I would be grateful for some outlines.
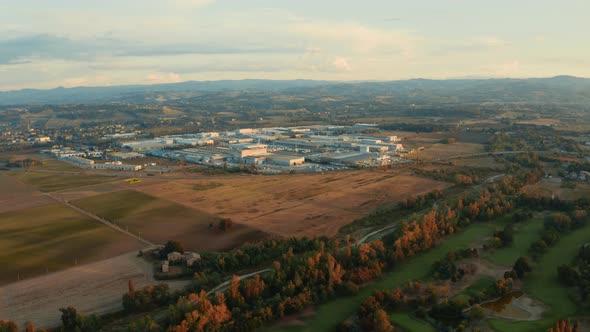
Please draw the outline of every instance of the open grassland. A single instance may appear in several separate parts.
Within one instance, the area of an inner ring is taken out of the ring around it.
[[[561,188],[563,181],[560,177],[552,177],[554,178],[544,179],[533,185],[526,186],[525,190],[530,193],[535,193],[547,197],[555,196],[565,200],[573,200],[590,197],[590,184],[575,182],[575,188]]]
[[[550,310],[543,314],[543,319],[537,321],[523,322],[514,322],[503,320],[491,320],[490,324],[494,329],[499,331],[522,332],[544,331],[550,327],[556,320],[572,317],[578,314],[582,314],[566,288],[561,285],[558,280],[557,267],[562,264],[569,262],[574,258],[578,251],[580,246],[590,241],[590,226],[586,225],[584,228],[577,230],[570,234],[563,236],[555,247],[550,248],[537,264],[534,264],[532,273],[525,278],[523,284],[525,293],[530,296],[543,302]]]
[[[418,255],[397,266],[393,271],[387,272],[376,282],[362,288],[358,294],[354,296],[339,298],[320,305],[316,309],[316,314],[309,319],[305,320],[298,326],[280,327],[268,327],[263,331],[270,332],[291,332],[298,331],[302,332],[331,331],[341,322],[354,314],[364,300],[376,289],[394,289],[409,280],[420,280],[428,277],[431,271],[432,265],[435,261],[443,257],[451,250],[467,247],[490,235],[496,227],[491,223],[479,223],[471,226],[462,233],[451,236],[438,246],[423,254]]]
[[[123,190],[84,198],[70,202],[81,208],[116,224],[155,243],[163,244],[168,240],[179,240],[190,250],[221,250],[231,248],[245,242],[265,238],[266,234],[243,225],[236,224],[230,230],[223,232],[217,226],[219,218],[207,213],[178,204],[170,201],[131,190]]]
[[[141,248],[140,243],[102,225],[59,204],[51,204],[20,210],[0,213],[0,265],[2,269],[0,276],[0,283],[14,282],[18,279],[28,278],[46,273],[71,267],[76,263],[82,264],[110,257]]]
[[[9,173],[23,182],[31,185],[44,192],[50,192],[68,189],[75,188],[103,183],[116,181],[116,179],[104,176],[97,176],[81,174],[66,174],[46,173],[15,171]]]
[[[283,236],[300,236],[335,235],[341,227],[384,204],[397,202],[409,196],[423,194],[436,189],[441,190],[447,188],[450,184],[405,174],[379,171],[358,171],[327,174],[313,174],[266,176],[247,176],[227,178],[216,178],[212,180],[185,180],[165,181],[154,179],[146,179],[141,183],[135,185],[134,189],[218,216],[230,218],[238,223]]]

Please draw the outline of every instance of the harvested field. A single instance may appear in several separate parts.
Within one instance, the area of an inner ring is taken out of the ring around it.
[[[63,200],[68,201],[79,199],[87,197],[94,196],[106,193],[124,190],[130,186],[128,184],[122,181],[118,181],[116,182],[112,182],[86,186],[80,188],[76,188],[64,190],[59,192],[52,193],[52,195],[58,197]]]
[[[153,278],[153,265],[137,257],[135,250],[133,252],[98,262],[81,266],[39,277],[0,287],[0,317],[17,321],[21,327],[28,321],[34,322],[37,327],[56,327],[60,321],[60,315],[59,308],[73,306],[80,312],[102,314],[122,310],[121,296],[128,290],[128,282],[132,278],[137,289],[163,282],[156,282]],[[166,282],[172,290],[180,289],[190,281],[171,281]]]
[[[52,202],[52,200],[31,186],[23,183],[19,181],[5,172],[0,172],[0,213],[17,210],[48,204]]]
[[[54,203],[15,211],[0,213],[0,265],[2,269],[0,276],[0,284],[7,283],[71,267],[76,264],[83,264],[115,256],[142,247],[140,243],[59,204]]]
[[[140,191],[176,202],[183,205],[201,210],[213,215],[230,218],[237,223],[247,225],[264,231],[283,236],[313,236],[322,235],[333,236],[343,226],[364,215],[380,205],[399,201],[411,195],[421,194],[437,189],[441,190],[449,187],[447,183],[417,177],[407,174],[399,174],[388,172],[364,171],[329,174],[282,175],[269,177],[249,176],[228,179],[218,178],[211,180],[179,180],[173,181],[145,180],[134,188]]]
[[[235,224],[228,232],[221,231],[217,226],[219,218],[206,212],[181,205],[168,200],[152,196],[132,190],[124,190],[84,198],[70,202],[71,203],[114,223],[153,242],[163,244],[169,240],[180,240],[189,250],[222,250],[232,248],[246,242],[261,239],[267,237],[265,233],[244,225]]]
[[[574,189],[561,187],[562,183],[562,179],[558,177],[552,177],[554,178],[544,179],[533,185],[526,186],[525,190],[530,193],[535,193],[546,197],[550,197],[553,195],[562,199],[569,200],[575,200],[581,198],[590,197],[590,185],[588,184],[576,182]]]
[[[9,172],[20,180],[35,187],[44,192],[50,192],[74,188],[108,182],[112,182],[117,180],[110,177],[102,176],[97,176],[81,174],[62,174],[52,173],[30,172],[19,171],[17,172]]]

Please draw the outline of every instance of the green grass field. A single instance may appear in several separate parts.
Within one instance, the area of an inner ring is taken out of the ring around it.
[[[14,176],[23,182],[31,185],[44,192],[50,192],[86,186],[115,181],[118,179],[104,176],[98,176],[79,174],[63,174],[47,173],[25,172],[20,171],[18,172],[11,172],[11,175]]]
[[[149,240],[161,244],[169,240],[179,240],[190,250],[220,250],[234,247],[244,242],[262,238],[266,236],[263,232],[257,231],[245,226],[235,224],[229,232],[223,232],[218,229],[217,224],[219,218],[201,211],[189,208],[179,204],[132,190],[126,190],[117,192],[103,194],[80,199],[71,203],[95,214]]]
[[[544,314],[542,320],[531,322],[513,322],[502,320],[492,320],[488,323],[496,330],[514,332],[543,331],[550,327],[557,320],[573,316],[580,313],[576,304],[569,295],[568,290],[559,283],[557,276],[557,266],[570,262],[576,255],[580,246],[586,243],[590,242],[590,225],[587,226],[572,233],[562,237],[558,244],[550,249],[541,259],[539,263],[534,265],[532,273],[524,279],[524,290],[526,294],[541,301],[551,309]]]
[[[359,307],[362,302],[376,289],[393,289],[401,285],[408,280],[420,280],[428,277],[431,271],[432,265],[435,261],[447,254],[451,250],[456,250],[457,248],[466,247],[470,244],[491,234],[497,225],[490,223],[479,223],[471,226],[462,233],[451,236],[435,248],[425,253],[412,258],[396,267],[393,271],[385,273],[379,280],[369,286],[363,287],[357,295],[333,300],[321,305],[316,308],[316,315],[307,320],[305,326],[280,327],[268,327],[263,331],[282,332],[303,331],[307,332],[324,331],[332,331],[336,325],[351,316]]]
[[[423,320],[419,320],[413,317],[409,314],[405,312],[397,312],[390,315],[390,320],[396,328],[401,327],[405,331],[435,332],[438,331],[434,327],[427,322]]]
[[[522,223],[515,225],[513,243],[509,247],[497,249],[491,255],[484,257],[492,262],[499,265],[511,266],[521,256],[527,256],[529,251],[530,245],[541,238],[541,234],[543,230],[543,216],[539,214],[532,219]]]
[[[101,224],[59,204],[52,204],[33,208],[4,213],[0,214],[0,265],[2,269],[0,276],[0,284],[17,281],[18,275],[23,279],[71,267],[76,263],[81,264],[107,258],[142,247],[139,243]]]

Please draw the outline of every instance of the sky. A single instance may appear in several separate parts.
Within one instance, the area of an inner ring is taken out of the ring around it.
[[[394,80],[416,78],[447,79],[451,78],[544,77],[563,75],[590,77],[590,1],[586,0],[353,0],[45,0],[0,0],[0,90],[86,86],[169,83],[193,80],[258,79],[379,80]]]

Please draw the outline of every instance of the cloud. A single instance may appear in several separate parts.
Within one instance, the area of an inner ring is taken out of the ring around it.
[[[287,53],[296,52],[297,49],[286,47],[267,48],[250,45],[219,45],[194,42],[188,42],[184,44],[150,43],[146,43],[110,38],[95,38],[89,41],[79,40],[45,34],[29,36],[6,40],[0,40],[0,64],[14,64],[21,63],[35,59],[94,60],[99,57],[144,56],[152,56],[198,54],[251,54],[274,53]]]
[[[395,53],[410,57],[414,52],[418,38],[412,33],[407,31],[389,30],[370,28],[360,24],[356,23],[318,22],[304,22],[291,25],[291,32],[301,35],[310,47],[321,47],[330,49],[339,52],[346,51],[361,54],[376,54],[374,53],[389,54]]]
[[[342,57],[336,57],[332,63],[332,64],[336,70],[341,71],[351,71],[352,68],[351,67],[346,58]]]
[[[177,83],[182,82],[182,79],[180,75],[176,73],[161,73],[157,72],[159,73],[151,73],[146,76],[147,81],[151,84],[170,83]]]

